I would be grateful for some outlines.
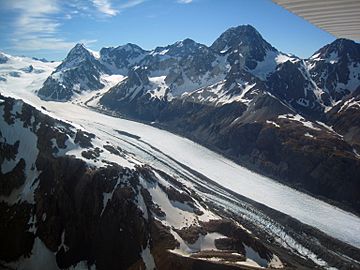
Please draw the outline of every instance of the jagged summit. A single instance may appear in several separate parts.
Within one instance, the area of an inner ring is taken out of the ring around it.
[[[344,97],[356,90],[359,85],[360,79],[360,44],[348,39],[336,39],[335,41],[323,47],[316,52],[307,60],[312,78],[321,90],[325,91],[325,95],[329,95],[329,104],[333,104]]]
[[[186,39],[179,41],[178,41],[173,44],[168,46],[169,47],[189,47],[200,46],[203,44],[200,44],[193,40],[189,38],[186,38]]]
[[[117,73],[126,75],[128,72],[130,67],[138,64],[148,53],[148,52],[143,49],[139,46],[131,43],[127,43],[127,44],[115,47],[109,47],[100,49],[100,62],[109,69],[111,73]]]
[[[78,43],[73,49],[72,48],[64,60],[44,83],[42,88],[38,92],[39,96],[44,99],[67,100],[71,98],[75,93],[79,93],[85,90],[93,90],[102,88],[104,86],[101,81],[100,78],[103,73],[110,73],[109,69],[97,60],[93,54],[82,44]]]
[[[153,55],[158,55],[179,56],[184,56],[209,51],[209,49],[206,45],[198,43],[195,41],[189,38],[182,40],[174,43],[165,47],[158,47],[150,53]]]
[[[360,61],[360,44],[348,39],[346,39],[340,38],[327,45],[326,45],[314,53],[312,57],[310,59],[324,60],[332,58],[350,58],[347,60],[354,61]]]
[[[85,48],[84,44],[80,43],[77,43],[69,52],[68,54],[62,63],[56,70],[58,71],[63,69],[66,68],[71,68],[76,66],[85,61],[91,61],[95,60],[94,56],[90,53],[90,51]]]
[[[211,46],[211,48],[218,52],[222,52],[225,53],[228,49],[232,48],[243,47],[253,47],[257,49],[261,47],[263,51],[270,50],[276,50],[269,43],[265,41],[261,35],[253,26],[249,25],[239,25],[241,26],[233,27],[227,30],[222,34],[220,36]]]
[[[253,70],[257,67],[261,68],[259,69],[256,75],[264,79],[268,73],[274,69],[276,65],[275,57],[280,53],[266,41],[263,38],[259,32],[251,25],[242,25],[240,26],[234,27],[227,30],[209,47],[216,52],[227,57],[227,61],[232,65],[240,65],[241,68],[245,68],[249,70]],[[259,66],[259,62],[265,62],[266,67],[261,67]],[[270,70],[266,68],[270,66]]]
[[[77,43],[74,47],[73,49],[86,49],[84,43]]]
[[[59,89],[67,93],[66,97],[58,95],[63,98],[71,98],[74,91],[95,90],[103,86],[99,79],[102,74],[119,74],[128,77],[134,67],[146,68],[146,76],[150,77],[145,89],[139,89],[129,81],[126,86],[132,86],[124,92],[132,91],[146,95],[151,99],[166,99],[167,95],[180,96],[185,92],[191,92],[203,87],[215,84],[228,77],[228,74],[238,74],[234,71],[245,71],[270,85],[279,85],[286,88],[292,86],[290,90],[280,89],[272,89],[274,93],[283,92],[288,102],[301,103],[304,108],[312,110],[329,106],[339,99],[355,90],[359,82],[357,67],[360,57],[360,45],[352,41],[344,39],[339,39],[321,49],[304,63],[298,58],[281,53],[264,39],[258,31],[251,25],[241,25],[227,30],[218,37],[210,47],[187,38],[164,47],[157,47],[152,51],[145,50],[135,44],[129,43],[116,47],[102,48],[98,57],[79,42],[69,53],[65,60],[56,70],[52,76],[52,83],[47,95],[53,93],[53,89]],[[303,83],[294,80],[294,73],[299,75]],[[280,65],[288,61],[291,62],[280,69]],[[272,83],[269,83],[269,77],[276,72],[272,79]],[[306,92],[302,89],[303,85],[308,85]],[[292,75],[286,70],[296,70]],[[297,92],[294,97],[289,92]]]
[[[135,44],[131,43],[127,43],[127,44],[116,47],[115,50],[119,51],[120,50],[124,50],[129,52],[133,51],[134,52],[142,52],[146,51],[139,46]]]
[[[70,51],[67,56],[66,58],[73,57],[74,57],[85,54],[86,55],[91,53],[88,51],[83,43],[77,43]]]

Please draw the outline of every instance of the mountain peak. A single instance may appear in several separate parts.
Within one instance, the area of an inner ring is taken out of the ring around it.
[[[229,29],[224,32],[227,33],[225,32],[232,33],[241,34],[254,35],[259,35],[260,37],[260,33],[256,30],[256,28],[251,25],[240,25],[238,26],[229,28]]]
[[[127,43],[127,44],[119,46],[115,48],[116,51],[121,50],[128,52],[134,52],[138,53],[143,52],[145,51],[139,46],[135,44],[131,43]]]
[[[339,48],[344,47],[352,46],[356,46],[358,44],[354,41],[349,39],[343,38],[339,38],[337,39],[331,43],[329,44],[331,45],[339,47]]]
[[[85,45],[82,43],[78,43],[74,46],[74,50],[75,48],[78,49],[85,49]]]
[[[62,63],[58,66],[54,72],[57,72],[61,70],[66,69],[77,67],[82,63],[85,62],[93,62],[95,59],[94,55],[81,43],[77,43],[70,51]]]
[[[360,61],[360,44],[348,39],[342,38],[338,38],[340,39],[337,39],[331,43],[323,47],[316,52],[314,54],[310,59],[323,59],[334,58],[336,55],[336,58],[342,58],[349,57],[349,60],[353,60]]]
[[[178,41],[172,44],[167,46],[166,48],[180,48],[184,47],[188,48],[195,47],[199,47],[203,45],[189,38],[186,38],[186,39]]]
[[[191,46],[197,44],[195,41],[189,38],[187,38],[181,41],[179,41],[172,45],[179,47],[186,46]]]
[[[172,56],[185,56],[193,54],[195,54],[201,50],[208,49],[205,45],[198,43],[190,38],[186,38],[186,39],[179,41],[165,47],[156,47],[153,51],[153,55],[160,54],[166,54]]]
[[[239,26],[230,28],[223,33],[211,46],[211,48],[218,52],[223,52],[229,48],[246,47],[250,50],[254,49],[259,51],[260,50],[265,51],[269,50],[276,51],[276,49],[272,47],[269,43],[265,41],[261,35],[253,26],[249,25],[241,25]]]
[[[85,47],[83,43],[77,43],[70,51],[67,56],[66,59],[66,60],[70,60],[76,58],[87,56],[88,56],[92,55],[90,53]]]

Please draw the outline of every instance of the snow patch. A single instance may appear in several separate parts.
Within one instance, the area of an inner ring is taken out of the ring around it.
[[[244,244],[245,248],[245,254],[247,258],[247,262],[249,259],[251,262],[255,262],[258,266],[263,267],[267,267],[268,265],[268,261],[260,256],[258,252],[257,252],[252,248],[251,247]]]
[[[54,253],[53,254],[37,236],[34,241],[33,247],[31,252],[31,256],[26,258],[22,256],[18,261],[6,264],[8,267],[21,270],[35,270],[42,269],[55,270],[59,270],[56,261],[56,257]]]
[[[271,124],[278,128],[280,128],[280,125],[273,121],[266,120],[266,123]]]
[[[215,232],[213,233],[207,233],[206,235],[200,234],[196,242],[192,244],[187,244],[187,245],[193,253],[208,250],[218,250],[215,245],[215,240],[223,238],[227,238],[227,237],[219,233]]]
[[[166,93],[166,91],[168,88],[168,87],[165,82],[166,76],[160,76],[158,77],[149,77],[149,80],[152,84],[151,89],[146,92],[152,96],[150,97],[158,99],[160,100],[164,98]]]
[[[288,61],[294,62],[299,61],[297,58],[281,53],[277,51],[268,50],[265,56],[263,61],[259,62],[257,62],[255,69],[249,71],[253,74],[262,80],[266,80],[267,77],[272,73],[273,73],[278,65]]]
[[[147,270],[151,270],[156,269],[156,267],[154,259],[150,251],[149,242],[146,248],[142,250],[141,255],[142,258],[144,263]]]
[[[286,114],[284,115],[279,115],[278,118],[281,119],[286,119],[299,122],[303,124],[303,126],[318,131],[322,130],[319,128],[314,126],[314,123],[306,120],[301,115],[297,114],[296,115],[292,114]]]

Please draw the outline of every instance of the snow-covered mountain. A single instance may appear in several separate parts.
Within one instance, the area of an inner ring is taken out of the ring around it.
[[[78,43],[62,63],[54,63],[0,53],[0,268],[15,269],[236,269],[278,268],[289,269],[312,269],[317,268],[360,269],[360,218],[344,209],[359,213],[360,164],[359,81],[356,58],[359,48],[357,43],[340,39],[321,49],[308,60],[280,52],[273,47],[251,26],[239,26],[227,30],[209,47],[188,39],[147,52],[134,44],[102,49],[98,54]],[[337,87],[324,86],[317,76],[323,70]],[[123,116],[147,122],[150,126],[116,117]],[[207,147],[203,147],[163,129],[183,135]],[[339,74],[349,74],[347,83]],[[334,51],[338,52],[334,61]]]
[[[64,101],[69,99],[75,95],[81,93],[82,91],[95,90],[105,87],[101,80],[101,75],[105,73],[110,73],[96,58],[96,56],[84,47],[83,44],[77,44],[69,53],[66,58],[47,79],[37,94],[44,99],[53,100]]]
[[[129,68],[136,65],[147,56],[149,52],[146,51],[134,44],[128,43],[128,44],[114,48],[113,47],[107,48],[103,48],[100,50],[99,57],[100,62],[104,64],[112,73],[117,73],[125,75],[129,72]]]
[[[186,39],[165,47],[158,47],[151,51],[146,51],[133,44],[129,44],[113,48],[105,48],[101,49],[98,57],[79,44],[75,46],[63,62],[45,83],[43,89],[40,93],[41,97],[56,100],[71,99],[72,93],[87,90],[93,90],[101,85],[94,85],[96,79],[101,84],[99,73],[128,75],[132,71],[139,68],[146,71],[146,75],[149,79],[145,90],[134,86],[131,92],[131,97],[140,93],[139,98],[146,95],[148,100],[154,99],[169,100],[179,96],[185,92],[189,92],[205,86],[209,86],[224,79],[233,66],[241,69],[245,69],[263,80],[274,70],[277,64],[293,58],[279,52],[264,40],[258,32],[251,26],[240,26],[228,30],[217,39],[212,46],[208,47],[190,39]],[[51,85],[67,93],[58,97],[46,89]],[[113,90],[120,93],[121,84]],[[63,84],[68,80],[73,82],[67,85]],[[84,70],[86,70],[87,77],[84,81]],[[79,67],[82,71],[77,70]]]
[[[162,127],[186,136],[230,157],[247,166],[280,179],[291,185],[303,188],[313,193],[350,205],[355,209],[360,209],[358,195],[354,192],[359,186],[357,175],[360,127],[358,121],[340,109],[350,104],[353,110],[357,110],[357,89],[360,85],[357,55],[360,51],[359,44],[349,41],[337,40],[321,49],[309,59],[302,59],[279,52],[263,39],[257,31],[250,26],[241,26],[225,31],[206,52],[212,52],[221,64],[212,66],[219,68],[221,76],[211,76],[218,81],[207,85],[195,87],[188,85],[188,91],[179,91],[180,95],[172,95],[175,91],[167,86],[164,73],[157,88],[161,97],[166,96],[171,98],[153,98],[160,96],[151,90],[157,87],[151,76],[151,65],[138,66],[126,79],[108,91],[100,100],[100,106],[131,118],[158,122]],[[317,76],[321,73],[334,88],[343,90],[335,92],[324,86]],[[334,56],[336,50],[337,60],[326,60]],[[340,101],[335,96],[342,91]],[[165,57],[167,52],[163,47],[161,51]],[[307,145],[307,151],[302,150]],[[300,163],[303,168],[299,170]]]
[[[357,195],[352,192],[360,185],[356,179],[359,147],[359,125],[340,109],[350,104],[356,107],[357,89],[360,85],[360,74],[359,63],[360,45],[352,41],[341,39],[323,47],[307,60],[280,52],[263,39],[259,32],[249,24],[228,29],[209,47],[189,39],[184,40],[165,47],[158,47],[151,51],[146,51],[134,44],[102,49],[98,55],[78,44],[51,76],[47,79],[39,93],[41,98],[57,100],[57,88],[66,93],[60,100],[77,98],[79,93],[103,87],[103,77],[115,74],[125,76],[121,81],[101,92],[92,102],[92,106],[138,120],[158,123],[163,127],[189,137],[250,167],[298,187],[304,188],[314,194],[344,203],[358,211],[360,207]],[[307,154],[301,150],[304,144],[312,145]],[[343,176],[342,162],[351,165]],[[299,174],[298,162],[305,164]],[[328,159],[334,147],[339,150]],[[320,145],[325,149],[321,152],[316,150]],[[339,178],[345,179],[338,183]]]
[[[318,87],[324,91],[323,95],[324,95],[323,99],[329,107],[331,105],[352,93],[359,87],[360,73],[360,44],[354,42],[354,41],[343,39],[338,39],[330,44],[325,46],[316,52],[306,61],[312,78]]]

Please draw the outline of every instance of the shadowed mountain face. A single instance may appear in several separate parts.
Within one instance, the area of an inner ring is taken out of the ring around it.
[[[350,40],[339,39],[315,52],[308,60],[280,52],[265,41],[253,26],[245,25],[228,29],[209,47],[189,39],[149,51],[144,50],[134,44],[102,49],[98,57],[78,44],[45,83],[39,94],[43,98],[57,100],[57,93],[66,93],[58,99],[70,99],[74,93],[102,88],[100,74],[120,74],[127,77],[102,96],[98,105],[121,115],[142,121],[157,122],[160,126],[191,138],[251,168],[276,178],[286,183],[360,211],[359,196],[353,191],[358,189],[360,127],[356,116],[359,110],[360,62],[360,45]],[[73,90],[80,85],[78,91]]]

